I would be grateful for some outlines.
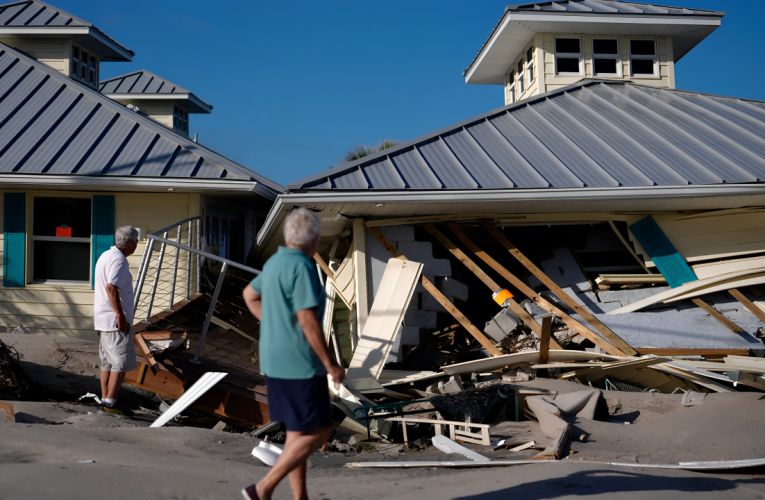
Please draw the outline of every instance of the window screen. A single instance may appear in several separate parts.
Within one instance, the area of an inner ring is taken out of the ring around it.
[[[35,197],[33,202],[32,253],[32,270],[33,282],[58,281],[88,282],[90,278],[91,258],[91,237],[92,217],[91,198]]]

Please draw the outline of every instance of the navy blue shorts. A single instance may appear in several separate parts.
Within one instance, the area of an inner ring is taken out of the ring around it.
[[[306,432],[332,426],[331,412],[331,406],[326,375],[309,379],[285,379],[266,377],[270,420],[284,423],[288,431],[299,431]]]

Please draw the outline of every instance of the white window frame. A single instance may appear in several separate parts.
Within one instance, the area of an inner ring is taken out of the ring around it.
[[[525,65],[523,56],[515,65],[514,70],[517,76],[516,81],[516,88],[518,92],[518,100],[525,93],[526,89],[525,87],[524,76],[525,70],[524,72]]]
[[[173,116],[173,128],[180,131],[185,132],[187,135],[189,132],[189,123],[188,112],[182,108],[174,105]]]
[[[509,100],[509,103],[513,103],[516,102],[515,89],[515,69],[513,69],[507,74],[507,79],[508,83],[507,84]]]
[[[628,38],[630,62],[630,76],[640,78],[660,78],[659,66],[658,45],[657,39]],[[654,56],[644,55],[632,55],[632,41],[652,41],[654,45]],[[641,60],[653,60],[653,74],[635,74],[633,62],[634,59]]]
[[[51,285],[58,285],[90,287],[93,276],[92,247],[92,237],[71,237],[39,236],[35,236],[34,220],[35,198],[39,197],[44,198],[74,198],[89,199],[91,206],[91,220],[87,222],[92,228],[93,206],[92,196],[88,195],[82,196],[63,194],[46,194],[32,196],[31,204],[32,216],[29,225],[29,233],[32,244],[28,253],[29,259],[29,283],[36,285],[40,284]],[[60,280],[48,279],[35,279],[34,266],[34,245],[36,241],[58,241],[76,243],[89,243],[90,247],[89,252],[90,257],[89,268],[89,275],[87,281]]]
[[[83,47],[73,43],[70,61],[70,77],[93,88],[98,88],[100,77],[100,58],[93,54],[91,51],[83,49]],[[87,64],[83,64],[83,53],[87,56],[88,61]],[[74,49],[77,48],[79,53],[79,57],[74,57]],[[91,61],[96,62],[91,67]]]
[[[553,41],[554,56],[555,62],[555,76],[579,76],[583,75],[583,43],[581,37],[555,37]],[[557,48],[557,39],[564,39],[579,40],[579,53],[558,53]],[[579,71],[575,73],[569,72],[560,72],[558,69],[558,57],[570,59],[573,58],[578,58],[579,64]]]
[[[534,62],[533,64],[534,56],[533,46],[528,48],[525,52],[526,59],[525,68],[525,73],[527,81],[527,86],[529,87],[533,84],[534,80]]]
[[[600,77],[622,77],[622,69],[620,49],[620,40],[617,38],[592,38],[592,68],[593,76]],[[595,59],[612,59],[616,61],[616,73],[595,73]],[[615,55],[611,54],[596,54],[595,49],[595,40],[596,41],[607,40],[615,41],[617,46],[617,52]]]

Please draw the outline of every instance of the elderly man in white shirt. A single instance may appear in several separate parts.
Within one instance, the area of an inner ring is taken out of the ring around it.
[[[134,314],[134,295],[131,275],[127,258],[135,252],[138,240],[138,231],[130,225],[118,228],[115,234],[115,245],[101,255],[95,267],[94,323],[100,337],[99,353],[101,362],[101,383],[102,393],[100,413],[124,418],[133,415],[127,408],[117,406],[117,397],[126,374],[136,368],[136,356],[132,330]]]

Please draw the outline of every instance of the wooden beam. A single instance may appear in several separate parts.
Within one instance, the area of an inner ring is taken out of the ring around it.
[[[639,349],[639,355],[652,354],[658,356],[699,356],[721,358],[727,355],[740,355],[745,356],[749,355],[748,350],[740,349],[649,349]]]
[[[761,322],[765,323],[765,311],[763,311],[754,304],[744,295],[738,290],[734,288],[727,291],[739,301],[746,309],[757,317]]]
[[[462,215],[436,215],[418,216],[399,218],[371,220],[365,222],[365,227],[383,227],[404,225],[428,223],[433,223],[457,220],[474,220],[486,218],[489,219],[501,218],[506,219],[517,219],[522,220],[526,219],[526,215],[515,216],[504,214],[464,214]]]
[[[151,369],[154,374],[158,374],[159,368],[153,355],[146,343],[141,333],[139,333],[134,335],[135,344],[140,350],[142,355],[147,362]]]
[[[455,223],[451,222],[446,224],[450,229],[466,247],[503,277],[512,285],[543,309],[554,314],[570,328],[591,341],[607,353],[618,356],[624,356],[623,352],[554,305],[539,295],[523,281],[514,275],[485,252],[466,236]]]
[[[553,315],[547,315],[542,318],[542,334],[540,335],[539,356],[539,363],[544,364],[548,363],[549,357],[549,351],[551,336],[551,330]]]
[[[485,335],[472,324],[424,275],[420,275],[420,282],[426,290],[479,342],[488,352],[494,356],[499,356],[503,354]],[[403,260],[408,260],[377,228],[365,228],[371,234],[396,258]]]
[[[151,332],[141,332],[143,339],[147,341],[177,340],[187,338],[187,333],[177,333],[165,331],[153,331]]]
[[[445,236],[439,231],[429,224],[420,225],[425,229],[455,257],[461,262],[483,282],[493,292],[501,290],[500,286],[472,261],[467,255]],[[511,297],[506,303],[513,313],[514,313],[539,337],[541,337],[542,331],[542,326],[522,307]],[[562,348],[552,339],[553,346],[557,349]]]
[[[692,299],[692,302],[701,308],[729,329],[735,333],[740,334],[745,332],[734,323],[723,315],[717,310],[715,308],[708,304],[700,298],[698,297]]]
[[[507,249],[510,254],[514,257],[556,295],[575,311],[610,342],[625,354],[633,356],[636,355],[636,351],[617,335],[588,311],[577,303],[574,299],[567,294],[524,255],[495,227],[487,220],[483,219],[481,223],[495,239]]]
[[[324,272],[330,279],[334,278],[334,274],[327,264],[326,263],[318,253],[315,253],[313,257],[314,259]]]

